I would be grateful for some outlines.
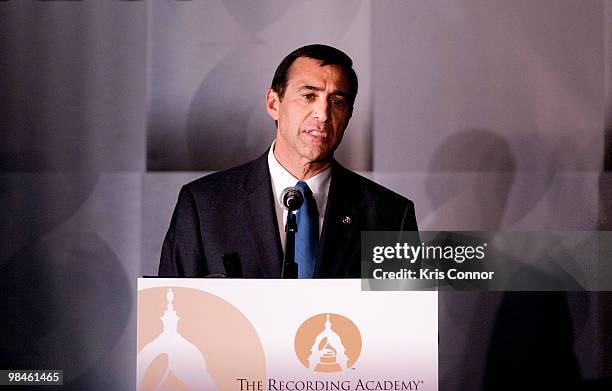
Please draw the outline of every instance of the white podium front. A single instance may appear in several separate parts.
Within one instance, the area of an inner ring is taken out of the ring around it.
[[[362,291],[360,280],[265,280],[243,279],[147,279],[138,280],[137,390],[238,390],[247,391],[272,390],[295,391],[360,390],[407,390],[432,391],[438,389],[438,357],[437,296],[436,292]]]

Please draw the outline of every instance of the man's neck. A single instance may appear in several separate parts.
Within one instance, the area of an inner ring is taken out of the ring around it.
[[[275,149],[273,152],[274,156],[281,166],[287,170],[292,175],[299,180],[306,180],[313,177],[329,168],[332,163],[332,159],[330,158],[323,161],[317,161],[313,162],[309,161],[298,162],[294,162],[279,155]]]

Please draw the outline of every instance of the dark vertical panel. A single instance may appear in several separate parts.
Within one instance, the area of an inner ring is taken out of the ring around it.
[[[138,274],[139,227],[140,175],[145,165],[145,97],[147,30],[146,2],[94,1],[9,1],[0,4],[0,160],[0,295],[4,301],[0,315],[0,368],[56,368],[65,370],[65,390],[132,389],[135,366],[135,329],[130,323],[135,301],[132,289]]]
[[[605,65],[604,84],[606,89],[605,94],[605,128],[603,172],[600,177],[600,194],[599,230],[612,230],[612,0],[606,0],[604,17],[605,35],[604,45],[605,59]],[[612,325],[612,292],[602,292],[597,294],[598,309],[600,314],[599,333],[603,341],[599,344],[601,351],[601,358],[600,371],[607,376],[607,388],[612,387],[612,333],[610,333],[610,325]],[[609,263],[612,259],[612,245],[608,245],[600,250],[600,262]]]

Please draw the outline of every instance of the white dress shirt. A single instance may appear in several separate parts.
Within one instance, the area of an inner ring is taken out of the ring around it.
[[[278,161],[273,152],[275,144],[275,140],[271,146],[268,155],[268,165],[271,178],[273,195],[275,200],[274,204],[282,247],[284,252],[285,246],[285,227],[287,216],[287,211],[283,206],[279,197],[283,190],[288,187],[294,187],[299,180],[287,171]],[[317,205],[319,217],[319,235],[321,234],[326,208],[329,189],[331,176],[331,167],[305,181],[312,192]]]

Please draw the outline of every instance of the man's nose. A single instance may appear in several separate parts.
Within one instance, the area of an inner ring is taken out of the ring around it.
[[[329,110],[330,106],[326,99],[320,99],[314,104],[313,113],[313,118],[319,121],[320,122],[325,122],[328,120],[329,116]]]

